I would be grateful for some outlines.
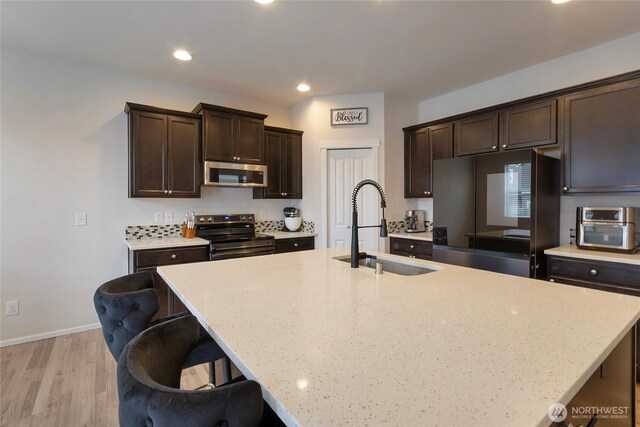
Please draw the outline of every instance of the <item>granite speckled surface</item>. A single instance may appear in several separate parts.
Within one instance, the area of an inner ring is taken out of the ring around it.
[[[265,400],[289,426],[343,425],[548,426],[547,409],[555,402],[567,403],[640,317],[640,298],[453,266],[383,254],[378,257],[415,265],[436,266],[442,270],[419,276],[401,276],[387,272],[378,276],[369,268],[350,269],[349,264],[331,258],[337,254],[349,253],[342,248],[308,251],[158,268],[162,276],[246,376],[261,383]]]
[[[421,232],[415,233],[400,232],[396,233],[389,233],[389,237],[402,238],[404,239],[419,240],[431,242],[433,241],[432,234],[431,232]]]
[[[130,250],[156,249],[176,247],[198,246],[209,245],[209,241],[201,238],[191,238],[189,239],[178,236],[174,237],[150,238],[135,240],[127,240],[125,241]]]
[[[545,254],[559,256],[589,260],[601,261],[636,265],[640,265],[640,253],[630,254],[614,253],[610,252],[586,250],[577,248],[575,245],[568,245],[545,250]]]

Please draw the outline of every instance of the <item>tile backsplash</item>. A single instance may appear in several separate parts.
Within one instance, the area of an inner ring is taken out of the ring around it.
[[[157,225],[147,225],[127,226],[125,230],[125,240],[153,239],[157,239],[169,237],[179,237],[181,234],[181,224],[159,224]],[[282,231],[284,224],[284,220],[269,220],[256,222],[256,232]],[[312,221],[302,221],[302,231],[311,233],[315,232],[315,223]]]
[[[181,224],[164,224],[160,225],[127,226],[125,230],[125,240],[135,240],[149,238],[178,237],[181,233]]]

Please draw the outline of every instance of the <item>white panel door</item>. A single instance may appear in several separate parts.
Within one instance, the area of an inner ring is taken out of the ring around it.
[[[356,184],[365,179],[374,179],[372,149],[354,149],[352,150],[329,150],[328,157],[328,185],[327,189],[328,211],[328,247],[350,247],[352,213],[351,200],[353,190]],[[376,225],[379,221],[379,197],[377,191],[371,186],[365,186],[359,192],[357,202],[360,225]],[[359,229],[359,245],[360,251],[377,251],[379,228]]]

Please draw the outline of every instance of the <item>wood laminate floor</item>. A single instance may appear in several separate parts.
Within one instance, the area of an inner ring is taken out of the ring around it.
[[[116,364],[105,343],[100,329],[8,347],[0,349],[0,426],[35,426],[58,427],[95,426],[118,426],[118,403],[116,379]],[[182,371],[181,389],[193,389],[208,382],[208,370],[206,364]],[[636,386],[636,413],[640,414],[640,386]],[[216,377],[221,379],[221,366],[216,366]],[[234,377],[239,374],[234,366],[232,373]]]
[[[92,426],[118,426],[118,403],[116,379],[116,362],[106,346],[100,329],[7,347],[0,349],[0,426],[45,426],[49,427]],[[183,371],[181,388],[193,389],[208,382],[208,370],[205,364]]]

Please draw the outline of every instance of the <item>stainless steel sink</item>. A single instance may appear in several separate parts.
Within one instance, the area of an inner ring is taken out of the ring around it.
[[[383,263],[383,271],[405,276],[412,276],[430,273],[439,270],[418,266],[405,264],[395,261],[379,258],[375,256],[362,253],[360,253],[359,261],[359,265],[365,267],[375,269],[377,261]],[[349,263],[352,261],[349,255],[348,255],[334,257],[333,259],[344,262]]]

